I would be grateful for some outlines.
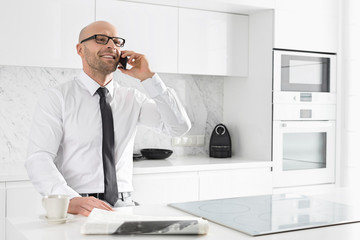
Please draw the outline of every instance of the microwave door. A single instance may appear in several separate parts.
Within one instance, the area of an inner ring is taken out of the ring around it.
[[[332,54],[324,54],[304,52],[274,50],[273,55],[274,66],[273,71],[274,91],[289,92],[302,92],[325,93],[335,92],[336,80],[336,55]]]
[[[281,91],[313,92],[329,92],[329,88],[330,62],[329,58],[312,57],[304,56],[282,55],[281,60]]]

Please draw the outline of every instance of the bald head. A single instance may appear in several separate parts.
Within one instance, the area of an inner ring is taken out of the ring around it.
[[[102,34],[113,37],[118,35],[116,27],[108,22],[104,21],[96,21],[92,23],[83,28],[80,32],[79,37],[79,43],[84,39],[89,37],[95,34]]]

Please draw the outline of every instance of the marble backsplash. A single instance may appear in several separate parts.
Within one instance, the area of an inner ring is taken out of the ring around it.
[[[66,69],[34,67],[4,66],[0,66],[0,162],[19,162],[25,160],[27,145],[27,141],[32,119],[33,113],[38,97],[48,88],[73,79],[81,71],[78,69]],[[223,114],[223,91],[224,77],[158,73],[166,85],[174,89],[177,93],[179,98],[183,103],[192,122],[192,128],[186,135],[205,135],[205,145],[197,147],[175,147],[171,145],[171,137],[158,134],[147,128],[139,126],[135,142],[134,151],[138,153],[140,148],[165,148],[174,150],[174,157],[178,156],[195,155],[203,155],[208,154],[208,147],[209,141],[212,131],[216,124],[221,123]],[[118,72],[113,76],[125,86],[130,86],[138,89],[144,91],[141,85],[134,79]]]

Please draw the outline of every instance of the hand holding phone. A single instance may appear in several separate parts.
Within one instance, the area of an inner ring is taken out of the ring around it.
[[[128,57],[124,57],[124,59],[121,55],[123,54],[121,52],[119,62],[119,67],[123,69],[126,69],[127,64],[128,60]]]
[[[123,54],[127,58],[122,58],[119,60],[119,64],[118,68],[121,72],[130,76],[138,79],[141,81],[152,77],[155,73],[150,70],[149,64],[145,56],[142,54],[134,52],[134,51],[125,50],[121,52],[120,58]],[[126,67],[126,63],[132,67],[129,69],[125,69],[124,66]]]

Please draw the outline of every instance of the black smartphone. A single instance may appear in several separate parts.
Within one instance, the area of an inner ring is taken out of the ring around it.
[[[123,58],[123,56],[122,58],[120,54],[120,58],[119,63],[120,68],[125,69],[126,69],[127,64],[128,60],[128,57]]]

